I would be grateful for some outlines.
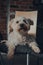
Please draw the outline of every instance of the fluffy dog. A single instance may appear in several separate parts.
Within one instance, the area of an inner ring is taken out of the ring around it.
[[[16,17],[16,18],[11,20],[10,22],[9,20],[8,27],[8,33],[9,31],[8,36],[8,40],[6,44],[8,47],[8,57],[11,58],[13,56],[14,52],[15,46],[19,44],[22,45],[23,43],[23,45],[27,43],[29,46],[30,47],[31,47],[34,52],[39,53],[40,51],[40,50],[36,42],[34,37],[28,34],[29,29],[30,31],[30,26],[34,24],[32,20],[28,19],[27,19],[24,17]]]

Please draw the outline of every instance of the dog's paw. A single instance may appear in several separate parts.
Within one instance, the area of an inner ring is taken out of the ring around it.
[[[8,59],[12,59],[14,55],[12,52],[10,53],[8,53],[7,56]]]
[[[36,47],[32,48],[35,53],[40,53],[40,51],[39,47]]]
[[[12,49],[11,48],[8,52],[7,57],[8,59],[12,59],[14,56],[14,50]]]

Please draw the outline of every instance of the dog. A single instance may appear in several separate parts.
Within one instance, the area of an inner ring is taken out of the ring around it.
[[[37,43],[36,42],[34,37],[28,34],[28,32],[30,29],[31,25],[34,25],[33,21],[31,19],[27,19],[27,18],[20,16],[22,17],[16,17],[10,21],[8,23],[8,42],[7,40],[6,44],[8,48],[8,55],[7,53],[8,58],[12,58],[14,54],[15,46],[19,45],[17,44],[21,45],[25,45],[27,43],[29,46],[29,48],[30,46],[35,53],[40,53],[40,50]]]

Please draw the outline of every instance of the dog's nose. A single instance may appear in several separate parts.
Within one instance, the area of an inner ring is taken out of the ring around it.
[[[24,27],[24,24],[20,24],[20,27]]]

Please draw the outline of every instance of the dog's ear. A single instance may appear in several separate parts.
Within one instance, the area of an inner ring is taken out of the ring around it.
[[[27,19],[29,24],[32,25],[34,25],[33,21],[31,19]]]
[[[11,26],[12,23],[10,21],[9,26],[9,33],[13,32],[13,28]]]
[[[9,28],[9,33],[13,32],[13,29],[10,25]]]

